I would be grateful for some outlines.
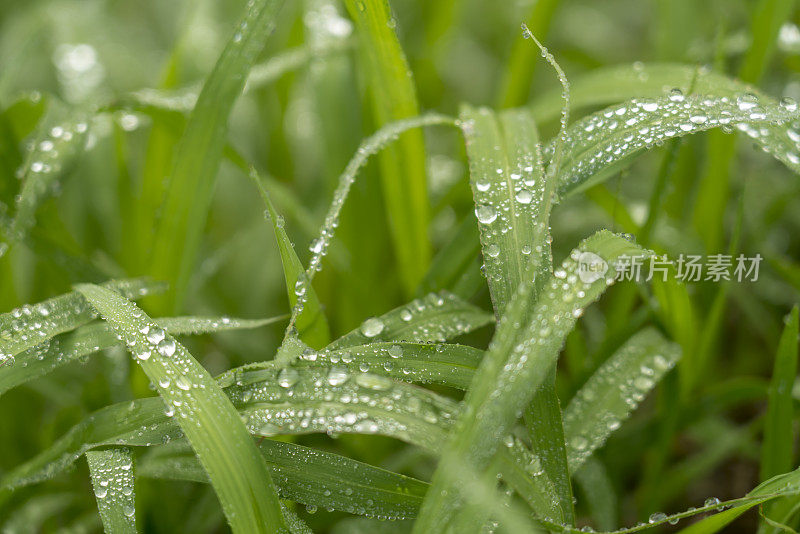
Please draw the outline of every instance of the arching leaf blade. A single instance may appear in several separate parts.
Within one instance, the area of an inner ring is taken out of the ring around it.
[[[76,288],[84,296],[127,342],[129,349],[150,379],[154,382],[169,411],[173,411],[181,427],[207,472],[229,522],[234,532],[279,532],[286,529],[279,505],[274,485],[262,459],[230,401],[209,374],[189,353],[186,349],[129,301],[113,291],[85,283]]]

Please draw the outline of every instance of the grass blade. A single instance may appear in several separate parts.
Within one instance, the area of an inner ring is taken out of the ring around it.
[[[327,320],[322,310],[322,306],[313,287],[306,279],[305,271],[283,226],[283,219],[277,212],[261,179],[253,168],[250,175],[258,187],[269,216],[277,242],[283,267],[290,307],[294,308],[299,306],[301,310],[292,325],[297,329],[297,334],[303,342],[314,348],[320,348],[330,342],[330,334]]]
[[[298,366],[321,367],[340,366],[353,372],[364,371],[391,377],[403,381],[427,384],[439,384],[463,390],[467,389],[483,356],[483,351],[465,345],[401,342],[384,342],[352,346],[337,350],[313,352],[302,355],[296,362]]]
[[[615,276],[613,262],[621,255],[639,256],[643,253],[637,246],[608,232],[600,232],[582,243],[545,284],[546,289],[533,310],[529,310],[530,287],[526,284],[521,286],[502,318],[486,356],[465,399],[466,407],[448,441],[419,518],[415,525],[415,532],[441,532],[459,508],[457,465],[464,463],[485,469],[497,449],[500,441],[507,435],[516,416],[529,401],[556,361],[565,337],[585,307],[599,297]],[[578,279],[579,261],[584,267],[591,265],[598,269],[589,276],[581,270],[586,282]],[[519,319],[527,315],[533,319],[527,324],[520,324]],[[600,275],[602,265],[608,269]]]
[[[162,398],[175,413],[182,429],[207,472],[234,532],[275,532],[286,529],[279,507],[276,491],[262,459],[229,400],[204,368],[171,336],[128,301],[113,291],[92,285],[81,285],[76,288],[126,340],[132,353],[150,379],[155,383]]]
[[[106,324],[95,324],[78,328],[73,332],[61,335],[19,353],[15,357],[15,364],[0,367],[0,395],[15,387],[34,379],[45,375],[61,367],[98,351],[113,347],[122,343],[114,334],[113,329]],[[195,317],[174,317],[154,320],[172,335],[209,333],[229,330],[261,327],[285,318],[281,317],[259,320],[238,319],[225,317],[217,318]]]
[[[798,345],[798,309],[796,305],[790,314],[780,341],[769,391],[769,399],[764,428],[764,442],[762,450],[760,475],[763,481],[790,470],[793,464],[794,444],[792,423],[794,416],[792,389],[797,373]]]
[[[357,328],[328,345],[327,350],[340,349],[382,341],[441,342],[469,332],[493,322],[492,316],[479,308],[447,292],[443,291],[438,293],[432,293],[388,312],[378,317],[367,319]]]
[[[394,381],[386,377],[362,372],[352,373],[341,367],[335,366],[328,370],[301,368],[266,369],[245,372],[237,376],[237,384],[227,389],[232,401],[240,411],[246,427],[253,434],[267,437],[284,434],[330,433],[379,434],[393,437],[434,452],[439,450],[447,430],[454,420],[458,408],[453,401],[418,387]]]
[[[428,235],[429,207],[427,188],[424,139],[421,132],[411,131],[400,135],[397,147],[390,147],[380,157],[381,178],[384,199],[400,273],[406,294],[411,296],[427,270],[431,255],[431,247]],[[418,115],[419,111],[412,74],[394,29],[396,22],[386,0],[345,0],[348,11],[356,24],[360,45],[360,51],[366,65],[368,83],[376,125],[382,126],[394,121]]]
[[[22,188],[16,202],[16,212],[9,231],[11,239],[19,241],[23,239],[35,221],[35,212],[41,202],[62,174],[67,171],[78,155],[83,151],[89,126],[85,117],[81,115],[64,122],[52,123],[43,128],[25,162]]]
[[[186,292],[211,200],[216,175],[226,142],[228,117],[245,84],[246,77],[273,28],[283,0],[260,0],[249,3],[245,16],[226,46],[203,87],[181,140],[178,145],[162,208],[163,215],[158,225],[153,246],[151,271],[157,278],[171,281],[171,292],[157,304],[161,310],[179,308]]]
[[[86,455],[99,512],[105,531],[112,533],[136,533],[133,457],[129,448],[111,448],[97,451],[88,451]]]
[[[612,432],[618,428],[644,397],[677,362],[681,354],[679,346],[669,342],[655,329],[646,328],[633,336],[610,358],[596,371],[570,402],[564,414],[564,428],[567,439],[568,462],[571,471],[577,471],[597,448],[601,446]]]
[[[459,410],[452,401],[418,388],[366,373],[353,373],[349,377],[339,366],[328,369],[267,369],[239,372],[230,381],[227,391],[236,402],[254,434],[265,435],[336,431],[361,434],[380,434],[395,437],[437,452]],[[165,413],[163,402],[156,397],[109,406],[96,412],[74,427],[53,445],[4,477],[1,488],[7,491],[48,479],[62,472],[88,450],[108,445],[149,446],[174,441],[184,437],[176,420]],[[259,446],[282,494],[302,502],[315,502],[318,490],[334,482],[316,477],[319,471],[307,468],[320,459],[307,456],[325,454],[288,444],[262,440]],[[511,446],[500,451],[499,467],[502,477],[529,503],[541,513],[556,520],[561,517],[560,509],[554,506],[554,489],[538,460],[516,439]],[[410,498],[393,504],[403,508],[402,514],[416,513],[420,488],[415,483],[407,482],[415,487]],[[181,466],[164,467],[179,471],[189,479],[201,479],[195,463],[184,471]],[[330,500],[319,503],[331,504],[338,497],[326,495]],[[367,508],[360,512],[356,513],[375,513],[378,509]],[[340,484],[357,484],[354,478]],[[373,496],[373,507],[382,502]]]
[[[363,515],[378,516],[394,520],[415,517],[428,486],[424,482],[341,456],[290,443],[263,439],[259,446],[280,492],[281,497],[299,503]],[[200,482],[208,482],[207,476],[194,455],[184,446],[157,447],[137,464],[138,476]]]
[[[644,100],[633,100],[590,115],[573,124],[568,130],[564,156],[558,172],[559,177],[558,194],[563,195],[575,193],[599,182],[618,169],[628,158],[662,141],[715,128],[738,128],[766,147],[780,146],[780,141],[769,128],[780,128],[789,132],[786,123],[797,119],[798,115],[792,106],[782,106],[753,94],[736,98],[696,95],[686,96],[677,93],[666,97]],[[791,159],[797,156],[791,152],[778,157]],[[551,145],[545,154],[554,152]],[[761,127],[768,128],[762,136]]]
[[[797,305],[789,316],[778,346],[771,383],[769,388],[767,413],[765,417],[763,442],[761,453],[760,478],[765,480],[790,470],[794,463],[794,454],[795,432],[793,427],[794,415],[794,404],[792,389],[797,373],[799,322]],[[776,502],[765,507],[764,513],[767,518],[777,520],[791,511],[798,504],[796,499]],[[776,530],[767,528],[768,533]]]
[[[87,323],[96,318],[97,314],[92,306],[78,292],[74,292],[52,298],[32,306],[26,305],[0,315],[0,373],[7,366],[13,365],[15,356],[20,353],[48,340],[57,334],[68,331]],[[128,298],[138,298],[164,288],[162,284],[156,284],[144,278],[107,282],[104,287],[117,291]]]
[[[507,111],[497,117],[488,109],[475,109],[464,106],[460,116],[470,162],[470,181],[476,206],[475,213],[478,220],[486,274],[496,315],[500,315],[522,280],[533,280],[542,257],[549,254],[545,236],[552,192],[545,182],[537,131],[530,114],[524,111]]]

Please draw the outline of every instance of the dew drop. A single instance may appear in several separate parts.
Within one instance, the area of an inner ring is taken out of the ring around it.
[[[360,329],[363,335],[367,337],[372,338],[378,335],[383,331],[385,326],[382,320],[378,318],[373,318],[368,319],[363,322]]]

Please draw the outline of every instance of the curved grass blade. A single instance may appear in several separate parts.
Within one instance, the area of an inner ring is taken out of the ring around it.
[[[157,386],[159,393],[170,410],[174,410],[182,429],[207,472],[231,527],[236,532],[274,532],[286,529],[280,510],[276,491],[265,465],[229,400],[206,370],[189,354],[187,350],[131,303],[113,291],[92,285],[81,285],[76,288],[126,340],[130,351],[148,376]]]
[[[508,434],[518,414],[531,399],[556,361],[566,336],[586,306],[596,300],[617,275],[613,263],[620,256],[640,256],[644,254],[639,247],[607,231],[602,231],[584,241],[570,256],[544,285],[541,297],[531,310],[529,305],[530,285],[523,282],[501,319],[493,340],[465,400],[466,405],[444,449],[442,466],[437,469],[415,528],[416,532],[442,532],[461,505],[458,490],[458,473],[453,467],[465,462],[480,469],[486,468],[504,436]],[[525,317],[531,317],[524,324],[519,321]]]
[[[237,377],[237,384],[227,390],[233,403],[239,410],[247,428],[253,434],[267,437],[284,434],[331,433],[379,434],[396,438],[434,452],[438,451],[457,412],[455,402],[418,387],[394,381],[386,377],[362,372],[351,373],[341,366],[328,369],[296,368],[290,367],[265,369],[244,372]]]
[[[130,449],[124,448],[111,448],[97,451],[88,451],[86,455],[99,512],[105,531],[113,533],[136,533],[136,529],[133,460]]]
[[[258,187],[274,231],[283,267],[289,302],[291,308],[299,307],[301,309],[294,322],[297,334],[302,341],[313,348],[320,348],[330,342],[330,334],[327,320],[322,310],[322,306],[313,287],[306,280],[305,271],[283,226],[283,219],[277,212],[261,179],[255,169],[251,169],[250,176]]]
[[[479,308],[445,291],[432,293],[388,312],[381,316],[365,320],[358,328],[339,338],[325,348],[332,350],[340,349],[384,341],[406,341],[422,343],[429,342],[441,342],[469,332],[493,322],[492,316]]]
[[[239,373],[228,392],[237,404],[254,434],[300,434],[312,432],[344,432],[362,434],[380,434],[398,438],[437,452],[458,412],[454,402],[419,388],[366,373],[348,375],[340,367],[327,369],[270,369]],[[87,451],[101,446],[149,446],[172,442],[184,437],[180,428],[160,398],[147,398],[106,407],[86,418],[50,447],[3,478],[1,487],[7,491],[51,478],[63,471]],[[312,453],[295,445],[264,440],[259,446],[283,496],[314,503],[320,485],[319,470],[307,468],[328,457],[308,457]],[[502,448],[498,467],[503,478],[529,503],[548,517],[560,518],[560,509],[554,507],[554,490],[538,460],[516,439],[510,446]],[[411,499],[394,505],[402,507],[401,514],[415,513],[419,502]],[[356,507],[356,513],[374,513],[374,509]],[[409,482],[418,489],[407,492],[416,496],[420,488]],[[400,491],[407,493],[406,485],[400,484]],[[345,487],[344,496],[351,496]]]
[[[746,496],[728,501],[710,500],[703,506],[690,509],[684,512],[670,515],[663,514],[653,517],[646,523],[641,523],[634,527],[620,529],[612,531],[595,531],[599,534],[632,534],[649,530],[661,526],[674,525],[683,519],[710,512],[714,514],[699,521],[679,531],[680,534],[712,534],[719,531],[748,510],[763,503],[782,497],[793,496],[800,494],[800,470],[796,470],[773,478],[761,484]],[[585,531],[573,527],[569,527],[549,521],[543,520],[543,524],[551,531],[572,534],[580,534]]]
[[[618,428],[644,397],[677,362],[681,354],[680,346],[669,342],[655,329],[646,328],[634,335],[610,358],[595,372],[570,402],[564,413],[564,429],[567,440],[568,463],[571,471],[577,471],[596,449],[600,447],[611,433]]]
[[[203,87],[181,140],[178,145],[162,208],[163,215],[157,227],[153,249],[151,272],[160,278],[173,282],[169,295],[159,301],[158,305],[161,310],[179,308],[183,299],[198,249],[204,224],[211,200],[216,175],[226,141],[228,117],[236,100],[243,90],[247,75],[275,25],[275,20],[283,0],[259,0],[248,4],[245,16],[226,46]]]
[[[9,230],[10,238],[17,241],[22,240],[34,223],[36,209],[58,179],[67,170],[84,148],[89,125],[85,116],[80,115],[63,122],[49,123],[37,137],[32,151],[28,154],[23,169],[23,184],[16,201],[16,211]]]
[[[381,180],[388,219],[401,278],[407,295],[411,296],[427,270],[431,255],[431,247],[428,235],[429,207],[427,188],[424,139],[421,131],[404,132],[399,138],[397,146],[388,149],[380,156]],[[394,28],[396,24],[387,0],[345,0],[345,5],[356,24],[360,45],[360,52],[366,64],[368,84],[377,126],[383,126],[393,121],[418,115],[419,111],[413,77]]]
[[[478,111],[464,107],[461,116],[470,164],[471,182],[481,234],[485,270],[496,314],[501,314],[510,296],[523,280],[533,281],[550,271],[550,253],[548,239],[548,223],[554,180],[548,180],[544,172],[535,124],[526,111],[506,111],[496,118],[491,111],[484,109]],[[553,443],[563,443],[559,407],[555,391],[537,390],[536,400],[529,410],[536,414],[536,428],[532,435],[535,444],[543,444],[537,457],[552,480],[558,480],[558,498],[568,519],[572,521],[572,504],[563,445],[555,458]]]
[[[95,352],[116,346],[122,343],[115,335],[112,328],[106,324],[95,324],[78,328],[74,331],[55,337],[17,354],[14,365],[0,366],[0,395],[13,388],[31,380],[45,375],[62,366],[85,357]],[[286,318],[284,317],[256,320],[239,319],[226,317],[215,318],[199,317],[178,317],[155,319],[156,323],[172,335],[209,333],[229,330],[261,327]]]
[[[676,93],[669,96],[643,100],[632,100],[585,117],[570,127],[567,134],[564,156],[558,171],[558,194],[563,195],[575,193],[599,182],[616,170],[630,157],[663,141],[715,128],[731,129],[736,128],[764,144],[778,143],[769,128],[782,128],[788,131],[787,123],[800,119],[795,106],[782,106],[751,94],[732,99],[726,96],[700,95],[686,96]],[[780,159],[797,159],[800,164],[800,156],[791,153],[775,155]],[[553,153],[552,145],[545,153]]]
[[[73,329],[89,322],[97,317],[97,313],[79,292],[73,292],[49,299],[35,305],[26,305],[0,315],[0,374],[4,365],[13,365],[15,356],[20,353],[46,341],[56,335]],[[163,289],[164,285],[142,278],[107,282],[104,287],[117,291],[127,298],[135,299]]]
[[[304,504],[361,515],[380,516],[388,519],[397,520],[415,517],[427,489],[427,483],[401,475],[342,456],[317,450],[299,445],[264,439],[259,447],[270,469],[282,498]],[[141,459],[137,466],[137,475],[146,477],[208,482],[207,476],[194,455],[186,446],[157,447]]]
[[[427,113],[419,116],[400,120],[385,125],[361,143],[356,153],[348,163],[340,177],[318,239],[312,243],[312,255],[306,272],[309,282],[320,268],[322,259],[326,253],[339,222],[339,217],[343,206],[358,172],[367,162],[369,157],[380,152],[408,130],[425,126],[440,125],[447,125],[454,126],[457,122],[452,118],[443,114],[433,113]]]
[[[357,345],[337,350],[327,350],[304,353],[295,362],[295,366],[322,367],[339,366],[353,372],[368,372],[391,377],[402,381],[426,384],[438,384],[463,390],[467,389],[483,356],[483,351],[465,345],[400,342],[381,342],[362,345]]]
[[[3,491],[10,491],[49,479],[62,472],[74,463],[86,452],[95,448],[107,446],[148,446],[165,443],[184,436],[175,419],[165,415],[164,401],[157,397],[153,397],[108,406],[93,413],[77,424],[46,449],[27,462],[4,475],[0,484]]]

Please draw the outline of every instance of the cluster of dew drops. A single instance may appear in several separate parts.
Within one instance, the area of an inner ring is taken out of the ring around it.
[[[771,140],[769,126],[781,126],[797,119],[798,104],[787,96],[776,106],[764,105],[754,93],[744,93],[736,97],[695,95],[685,96],[680,89],[674,87],[664,99],[636,99],[585,118],[568,130],[565,143],[580,155],[566,174],[573,183],[587,176],[597,173],[602,167],[638,150],[660,145],[670,138],[719,126],[726,134],[737,130],[762,143],[762,148],[793,164],[800,164],[798,122],[794,122],[784,133],[795,145],[794,149],[784,150]],[[552,157],[555,149],[554,141],[545,150],[545,157]],[[618,139],[617,133],[625,135]]]
[[[135,513],[134,501],[133,497],[134,485],[132,469],[132,460],[130,455],[123,455],[120,451],[110,450],[111,456],[107,461],[103,461],[100,465],[94,466],[92,470],[93,478],[94,493],[101,506],[110,506],[109,502],[122,500],[122,511],[125,516],[132,519]]]

